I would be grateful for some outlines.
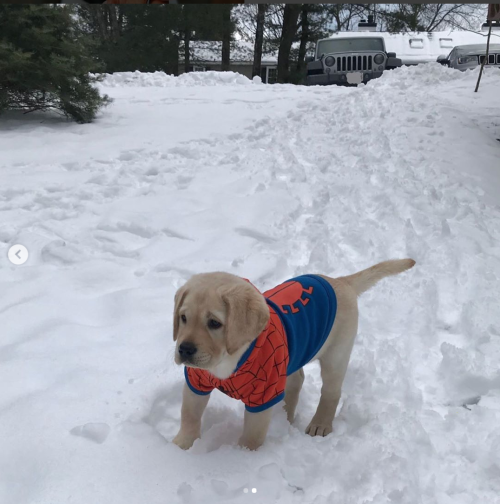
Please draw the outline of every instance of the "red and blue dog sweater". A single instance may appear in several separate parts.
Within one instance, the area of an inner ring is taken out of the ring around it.
[[[204,395],[208,394],[215,388],[233,398],[242,400],[249,412],[260,412],[283,400],[287,377],[305,365],[315,356],[327,339],[335,319],[337,308],[337,300],[334,290],[326,280],[316,275],[302,275],[289,280],[263,293],[270,310],[270,318],[266,327],[252,343],[240,359],[233,373],[226,379],[219,379],[206,370],[185,366],[184,372],[186,381],[190,389],[197,394]]]

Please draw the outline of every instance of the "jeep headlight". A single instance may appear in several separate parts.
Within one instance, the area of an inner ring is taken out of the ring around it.
[[[477,62],[477,56],[465,56],[463,57],[459,57],[458,60],[458,64],[464,64],[474,62],[478,63]]]
[[[332,67],[335,63],[335,58],[331,56],[327,56],[325,60],[325,65],[329,67]]]
[[[380,64],[383,63],[384,59],[384,55],[380,54],[378,54],[374,56],[374,60],[376,64]]]

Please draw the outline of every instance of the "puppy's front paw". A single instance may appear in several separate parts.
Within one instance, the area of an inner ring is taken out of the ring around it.
[[[314,437],[315,436],[326,436],[332,432],[332,425],[325,425],[313,422],[311,422],[306,429],[306,434],[307,434]]]
[[[182,432],[179,432],[173,440],[172,442],[184,450],[187,450],[193,446],[195,440],[199,438],[199,436],[196,437],[183,434]]]
[[[254,451],[258,449],[262,444],[263,443],[258,440],[252,440],[246,439],[246,441],[243,437],[238,441],[238,446],[249,449],[249,450]]]

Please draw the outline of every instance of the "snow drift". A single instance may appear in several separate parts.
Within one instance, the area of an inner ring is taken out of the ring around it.
[[[115,87],[131,86],[132,87],[150,87],[148,86],[160,87],[209,86],[232,85],[238,84],[241,85],[248,85],[254,82],[241,74],[233,72],[219,72],[213,71],[184,73],[177,77],[165,73],[160,71],[149,73],[136,72],[117,72],[113,74],[106,74],[102,83],[104,86]]]

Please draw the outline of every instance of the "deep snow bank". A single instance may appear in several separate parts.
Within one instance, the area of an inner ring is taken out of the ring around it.
[[[256,83],[256,81],[251,80],[241,74],[233,72],[218,72],[214,71],[185,73],[177,77],[159,71],[152,73],[144,73],[138,71],[134,72],[118,72],[111,74],[105,74],[105,77],[101,84],[110,87],[121,87],[125,86],[136,87],[168,87],[205,86],[236,85],[251,85]]]

